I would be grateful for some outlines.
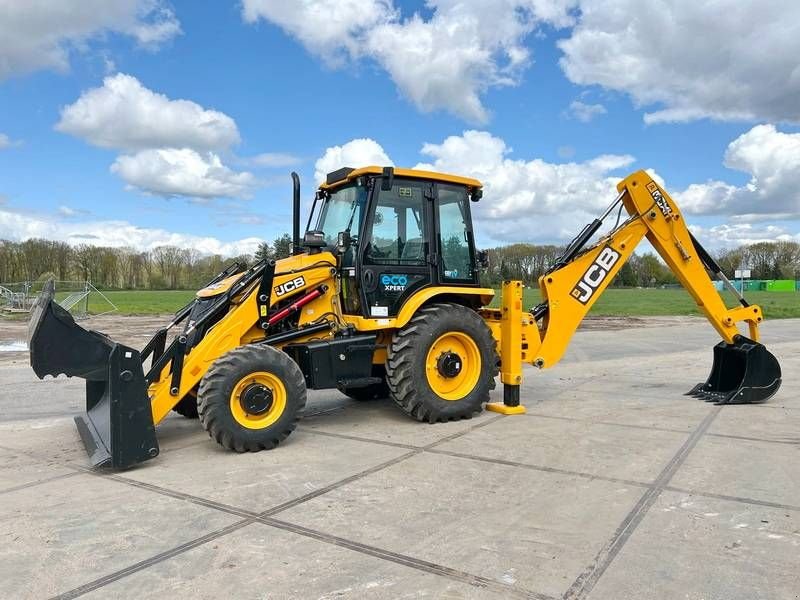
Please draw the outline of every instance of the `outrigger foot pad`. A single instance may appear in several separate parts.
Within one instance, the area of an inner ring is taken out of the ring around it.
[[[733,345],[722,341],[714,347],[714,353],[712,370],[706,382],[699,383],[685,394],[720,405],[761,403],[765,402],[777,392],[781,384],[781,370],[777,359],[762,344],[740,335],[735,338]]]
[[[86,412],[74,419],[93,466],[97,467],[108,466],[121,469],[157,456],[159,451],[140,353],[134,349],[114,342],[105,335],[83,328],[76,324],[70,313],[54,301],[54,286],[48,281],[34,309],[29,325],[29,343],[31,364],[38,377],[65,375],[81,377],[86,380]]]

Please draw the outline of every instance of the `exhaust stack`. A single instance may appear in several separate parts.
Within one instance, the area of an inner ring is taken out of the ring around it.
[[[292,172],[291,174],[293,185],[293,249],[292,254],[295,255],[300,253],[302,248],[300,233],[300,178],[296,172]]]

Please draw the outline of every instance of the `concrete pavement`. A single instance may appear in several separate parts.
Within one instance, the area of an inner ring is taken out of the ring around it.
[[[529,414],[509,418],[486,412],[468,421],[434,425],[415,423],[387,401],[356,403],[333,391],[311,392],[307,415],[297,431],[275,451],[240,456],[220,449],[195,422],[173,415],[158,428],[162,455],[140,467],[116,474],[91,471],[70,416],[83,406],[82,380],[38,381],[23,363],[0,367],[0,597],[271,598],[523,598],[793,600],[800,598],[800,419],[800,320],[770,321],[763,328],[764,341],[781,362],[785,379],[781,392],[766,405],[716,407],[681,394],[708,374],[715,334],[704,320],[683,319],[672,324],[619,331],[594,330],[578,332],[563,363],[545,372],[528,369],[521,396]]]

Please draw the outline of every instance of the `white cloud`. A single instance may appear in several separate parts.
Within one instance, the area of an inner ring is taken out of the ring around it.
[[[474,177],[485,183],[484,197],[474,208],[478,232],[488,233],[494,241],[519,242],[563,241],[574,237],[582,225],[593,218],[612,201],[616,194],[615,186],[620,178],[612,174],[616,171],[628,167],[635,161],[630,155],[602,155],[586,162],[549,163],[540,159],[526,160],[509,158],[512,151],[503,140],[483,131],[466,131],[460,136],[450,136],[440,144],[425,144],[421,153],[432,158],[434,162],[419,164],[416,168],[455,173]]]
[[[111,166],[111,170],[131,186],[149,194],[164,196],[184,196],[203,200],[216,197],[248,197],[258,182],[251,173],[234,171],[223,164],[220,154],[241,140],[234,119],[221,112],[207,109],[190,100],[172,100],[145,87],[134,77],[122,73],[105,78],[102,86],[84,92],[74,103],[63,108],[56,129],[83,139],[93,145],[124,151]]]
[[[749,181],[741,187],[718,181],[694,184],[676,195],[684,211],[688,213],[703,214],[731,215],[739,220],[790,219],[800,217],[800,133],[790,134],[779,132],[774,125],[760,125],[754,127],[729,144],[725,154],[724,163],[726,167],[744,172],[750,175]]]
[[[112,32],[131,37],[144,47],[153,48],[179,34],[180,25],[173,12],[160,0],[82,0],[78,2],[66,0],[0,0],[0,81],[12,75],[43,69],[68,70],[71,51],[85,49],[88,42]]]
[[[243,18],[247,23],[254,23],[261,19],[274,23],[296,38],[311,52],[321,57],[331,65],[340,64],[344,61],[359,54],[365,32],[379,24],[394,18],[395,10],[392,5],[392,0],[295,0],[291,2],[276,0],[243,0],[242,5]]]
[[[607,109],[601,104],[588,104],[578,100],[571,102],[567,113],[574,118],[584,123],[588,123],[596,117],[607,113]]]
[[[512,151],[503,140],[484,131],[466,131],[460,136],[451,136],[439,144],[425,143],[420,152],[431,161],[417,164],[414,168],[469,176],[479,179],[485,186],[484,198],[473,207],[477,233],[484,242],[545,242],[562,241],[572,238],[584,223],[589,221],[611,202],[616,194],[615,185],[621,179],[611,174],[615,171],[629,166],[635,159],[626,155],[601,155],[587,162],[548,163],[540,159],[514,160],[509,157]],[[356,139],[343,145],[329,148],[316,163],[316,179],[321,182],[327,173],[343,166],[388,165],[394,164],[382,147],[372,139]]]
[[[784,227],[769,224],[765,225],[743,224],[725,224],[709,227],[695,226],[689,226],[695,236],[703,240],[703,244],[713,247],[737,247],[741,245],[749,245],[761,242],[790,241],[800,242],[800,234],[793,234]]]
[[[371,58],[387,71],[402,93],[424,112],[445,109],[467,120],[481,123],[488,120],[488,113],[480,98],[489,88],[516,84],[522,72],[530,63],[530,53],[523,40],[540,24],[547,23],[555,27],[565,27],[572,23],[571,10],[578,0],[428,0],[427,5],[433,15],[427,19],[419,14],[403,19],[391,0],[304,0],[288,3],[277,0],[243,0],[243,16],[248,23],[263,19],[278,25],[331,65],[339,65],[350,59]]]
[[[646,122],[685,121],[707,117],[724,120],[759,120],[800,122],[800,72],[797,58],[800,54],[800,38],[797,27],[800,16],[800,4],[795,0],[773,0],[766,2],[672,0],[580,0],[580,19],[569,38],[558,43],[565,54],[560,63],[569,80],[582,85],[599,84],[603,87],[628,93],[637,105],[656,108],[644,117]]]
[[[56,130],[81,138],[95,146],[128,150],[136,150],[158,147],[192,148],[196,150],[221,150],[239,142],[240,136],[234,120],[222,112],[206,109],[189,100],[172,100],[145,87],[133,76],[120,73],[105,78],[102,86],[85,91],[76,102],[63,108]]]
[[[217,197],[248,197],[252,189],[257,184],[255,177],[247,172],[236,172],[223,165],[219,157],[211,152],[201,154],[191,149],[161,148],[140,151],[136,154],[119,156],[110,169],[131,185],[147,193],[166,197],[177,196],[187,196],[199,199],[209,199]]]
[[[291,154],[281,153],[263,153],[244,159],[244,163],[255,166],[269,168],[277,168],[294,166],[302,162],[300,158]]]
[[[18,146],[22,144],[22,142],[18,140],[12,140],[7,134],[0,133],[0,150],[2,150]]]
[[[66,205],[62,205],[58,207],[58,214],[65,218],[73,218],[89,214],[88,210],[74,208]]]
[[[150,250],[161,245],[172,245],[184,248],[193,248],[204,254],[219,254],[225,256],[254,253],[262,239],[253,237],[230,241],[225,241],[209,236],[198,236],[159,229],[138,227],[126,221],[116,220],[104,220],[82,221],[52,217],[34,213],[17,212],[0,208],[0,239],[15,241],[21,241],[32,238],[41,238],[64,241],[72,245],[83,244],[117,247],[131,247],[141,250]]]
[[[318,184],[325,181],[327,174],[343,167],[351,167],[356,168],[375,165],[380,166],[393,166],[394,164],[380,145],[374,140],[366,138],[352,140],[341,146],[334,146],[327,149],[321,158],[315,162],[315,179]]]

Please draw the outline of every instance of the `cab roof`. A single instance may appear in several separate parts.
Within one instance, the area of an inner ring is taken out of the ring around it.
[[[451,174],[414,169],[394,168],[394,175],[398,177],[405,177],[437,181],[462,185],[466,186],[474,190],[482,188],[481,182],[475,179]],[[372,165],[355,169],[351,168],[343,168],[327,175],[327,181],[319,185],[320,189],[331,190],[364,175],[383,175],[384,167]]]

